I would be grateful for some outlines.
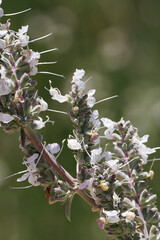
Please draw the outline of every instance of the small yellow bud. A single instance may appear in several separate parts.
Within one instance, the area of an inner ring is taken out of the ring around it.
[[[107,191],[109,188],[109,183],[104,180],[101,180],[99,185],[103,191]]]

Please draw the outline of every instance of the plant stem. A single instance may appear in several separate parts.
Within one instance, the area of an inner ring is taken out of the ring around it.
[[[31,141],[32,143],[35,147],[42,155],[45,159],[61,177],[69,183],[73,188],[76,187],[76,179],[75,179],[59,164],[56,160],[46,149],[36,135],[30,126],[27,125],[24,129],[25,132],[28,137]],[[91,197],[87,195],[84,191],[77,188],[76,190],[75,188],[76,193],[82,198],[91,206],[94,211],[99,211],[95,202]]]

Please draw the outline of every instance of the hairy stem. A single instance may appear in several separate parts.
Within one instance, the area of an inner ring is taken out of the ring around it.
[[[59,164],[56,160],[45,148],[41,142],[35,134],[31,127],[30,126],[26,126],[24,129],[25,132],[27,136],[28,136],[32,143],[35,147],[42,155],[49,164],[51,166],[52,166],[55,171],[65,180],[72,186],[70,187],[74,187],[76,188],[76,179],[75,179]],[[97,206],[92,198],[86,194],[83,190],[79,190],[78,187],[76,190],[75,188],[76,193],[82,198],[91,206],[94,211],[98,211]]]

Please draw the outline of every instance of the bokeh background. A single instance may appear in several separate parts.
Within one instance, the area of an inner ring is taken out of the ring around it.
[[[86,70],[86,80],[89,76],[93,76],[88,84],[88,88],[97,88],[96,96],[97,100],[117,94],[118,98],[97,105],[101,116],[105,116],[117,121],[123,116],[125,120],[129,119],[139,130],[139,135],[150,134],[149,147],[160,146],[159,138],[160,130],[160,45],[160,1],[156,0],[75,0],[3,0],[2,6],[7,14],[32,7],[32,11],[21,15],[11,17],[12,29],[16,30],[23,25],[29,25],[30,40],[51,32],[54,34],[49,38],[30,45],[35,51],[42,51],[46,49],[57,47],[59,51],[42,55],[42,61],[58,61],[57,65],[47,66],[40,66],[40,70],[55,72],[64,75],[65,79],[47,75],[38,75],[32,78],[38,81],[39,94],[48,102],[50,108],[65,110],[66,106],[51,101],[48,92],[43,88],[49,86],[48,79],[52,79],[54,87],[59,87],[64,95],[69,89],[72,75],[76,68]],[[97,214],[90,212],[90,207],[77,196],[73,200],[71,219],[71,223],[67,221],[64,212],[64,207],[57,204],[49,206],[41,188],[33,188],[22,190],[10,190],[9,186],[19,186],[14,177],[5,181],[0,181],[0,240],[62,240],[66,239],[81,240],[98,240],[107,239],[106,235],[98,227],[96,222]],[[7,135],[0,131],[0,178],[4,177],[13,173],[23,170],[22,161],[23,155],[19,149],[18,134]],[[62,139],[66,138],[71,131],[71,125],[66,116],[54,113],[47,113],[55,122],[54,126],[49,125],[41,131],[48,143],[57,142],[61,143]],[[75,162],[69,150],[64,150],[59,159],[60,163],[74,176],[75,172]],[[150,185],[160,197],[159,178],[159,165],[157,161],[153,167],[156,176]],[[145,167],[149,169],[151,164]]]

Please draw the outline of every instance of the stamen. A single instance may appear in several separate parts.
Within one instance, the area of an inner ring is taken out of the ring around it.
[[[89,157],[91,158],[91,156],[87,150],[85,146],[84,139],[83,142],[82,140],[84,149]]]
[[[47,109],[47,111],[56,112],[56,113],[60,113],[68,115],[68,113],[67,112],[59,111],[60,110]]]
[[[36,167],[37,166],[39,161],[41,158],[45,148],[44,144],[43,147],[43,148],[40,154],[36,163]]]
[[[136,159],[138,159],[138,157],[136,157],[130,160],[130,161],[119,167],[119,169],[122,168],[127,165],[131,162]]]
[[[92,77],[92,76],[88,78],[79,88],[79,89],[83,87]]]
[[[3,15],[8,17],[9,16],[17,15],[23,13],[24,13],[31,10],[31,8],[24,10],[19,12],[7,14],[5,14]]]
[[[39,71],[41,72],[37,72],[43,74],[48,74],[60,77],[64,78],[64,76],[59,74],[56,74],[51,72]]]
[[[55,160],[57,160],[61,153],[64,147],[64,144],[66,140],[65,138],[62,142],[62,146],[59,152],[55,158],[57,159]]]
[[[5,180],[12,177],[20,174],[23,173],[27,172],[27,170],[24,170],[13,174],[1,179],[0,180]]]
[[[147,160],[148,162],[159,161],[160,159],[160,158],[157,158],[153,159]]]
[[[155,162],[156,161],[153,161],[150,167],[150,171],[151,170]]]
[[[53,48],[55,49],[51,49],[40,52],[40,54],[42,54],[54,51],[58,50],[58,48]]]
[[[112,99],[118,97],[118,95],[114,95],[116,96],[109,97],[98,101],[93,105],[95,105],[102,102]]]
[[[38,65],[51,64],[56,64],[58,62],[56,61],[54,62],[40,62],[36,65]]]
[[[46,116],[47,120],[43,123],[51,122],[53,126],[54,122],[54,121],[49,120],[49,116]]]
[[[31,40],[28,42],[30,43],[40,40],[41,40],[48,37],[52,35],[52,32],[44,36]]]
[[[12,187],[10,186],[9,188],[14,190],[15,188],[16,190],[19,189],[17,190],[21,189],[19,190],[23,189],[27,189],[33,187],[33,185],[27,185],[29,186],[21,187]]]

